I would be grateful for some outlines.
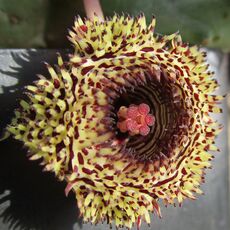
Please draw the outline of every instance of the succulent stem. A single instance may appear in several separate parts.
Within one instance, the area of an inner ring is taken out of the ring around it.
[[[83,0],[84,5],[87,17],[90,19],[94,19],[93,18],[96,14],[97,16],[100,20],[100,21],[104,21],[104,17],[102,9],[100,4],[100,0]]]

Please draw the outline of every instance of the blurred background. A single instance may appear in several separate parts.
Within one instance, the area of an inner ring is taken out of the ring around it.
[[[72,48],[67,38],[68,28],[72,27],[75,15],[85,16],[82,0],[0,0],[0,134],[10,121],[19,100],[22,96],[23,88],[37,79],[36,74],[48,74],[42,61],[46,61],[52,64],[56,64],[56,53],[60,52],[65,59]],[[38,161],[34,162],[27,160],[26,149],[19,143],[11,139],[0,143],[0,230],[105,230],[110,228],[105,224],[94,226],[83,224],[78,215],[74,194],[64,197],[65,183],[58,182],[51,173],[43,172]],[[197,44],[207,51],[207,57],[211,70],[215,71],[215,76],[221,85],[217,94],[228,94],[229,90],[230,12],[230,0],[100,0],[105,16],[110,16],[116,13],[128,13],[132,15],[137,15],[141,12],[145,13],[149,23],[153,15],[157,18],[156,33],[169,34],[178,31],[182,34],[183,40],[193,44]],[[221,151],[215,155],[212,171],[207,169],[206,182],[201,188],[206,194],[200,197],[195,201],[186,200],[182,207],[170,207],[166,208],[161,204],[163,220],[153,215],[151,228],[144,224],[142,229],[169,230],[230,230],[229,217],[230,202],[229,197],[229,137],[230,100],[228,95],[222,105],[223,113],[215,117],[224,125],[223,131],[217,139],[217,144]]]
[[[134,15],[144,12],[149,21],[154,14],[157,19],[157,25],[156,32],[165,34],[175,32],[179,30],[185,40],[193,44],[201,44],[213,48],[219,48],[226,51],[230,50],[230,0],[100,0],[105,16],[113,15],[114,12],[121,13],[127,13]],[[12,0],[0,0],[0,47],[5,48],[61,48],[68,47],[69,44],[66,38],[67,32],[67,28],[70,28],[73,23],[74,16],[78,14],[85,16],[83,5],[81,0]]]

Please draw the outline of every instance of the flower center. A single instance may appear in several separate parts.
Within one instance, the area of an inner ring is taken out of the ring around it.
[[[151,114],[149,113],[150,109],[148,105],[144,103],[143,103],[139,105],[130,105],[128,108],[124,106],[121,106],[118,111],[117,114],[118,119],[117,126],[119,128],[120,132],[125,133],[127,132],[132,136],[140,134],[140,135],[144,136],[148,135],[150,131],[150,127],[154,125],[155,121],[155,117]]]

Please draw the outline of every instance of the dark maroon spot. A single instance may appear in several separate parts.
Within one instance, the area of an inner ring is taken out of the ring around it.
[[[207,132],[206,135],[206,137],[212,137],[214,134],[211,132]]]
[[[199,101],[199,95],[196,93],[194,93],[194,96],[197,101]]]
[[[45,105],[45,101],[39,101],[38,103],[41,105]]]
[[[87,188],[83,185],[82,184],[79,188],[82,190],[85,190]]]
[[[93,37],[91,37],[91,41],[95,42],[97,39],[97,37],[95,36]]]
[[[81,180],[85,182],[85,183],[90,185],[95,186],[95,183],[91,180],[87,178],[82,178]]]
[[[164,60],[161,56],[157,54],[158,55],[156,55],[159,60],[162,61]]]
[[[84,164],[84,160],[82,155],[79,151],[78,153],[78,159],[79,163],[83,165]]]
[[[38,139],[42,139],[43,135],[43,130],[40,130],[38,134]]]
[[[49,114],[49,110],[48,109],[45,113],[46,117],[49,119],[52,117],[50,113]]]
[[[128,61],[132,64],[135,63],[135,59],[131,59]]]
[[[187,84],[188,88],[192,91],[193,91],[193,88],[188,78],[184,78]]]
[[[59,106],[57,104],[55,107],[56,112],[59,113],[61,112],[61,110]]]
[[[83,167],[82,170],[83,172],[89,175],[93,174],[94,173],[96,172],[93,170],[88,169]]]
[[[98,81],[96,84],[96,88],[97,88],[101,89],[101,85]]]
[[[92,79],[89,78],[88,83],[89,86],[93,87],[95,83],[94,83]]]
[[[28,116],[30,120],[35,120],[36,117],[36,113],[34,109],[30,109],[30,111],[29,116]]]
[[[156,186],[160,186],[169,182],[175,178],[176,178],[178,174],[178,170],[175,175],[169,178],[162,181],[160,181],[156,184],[154,185]]]
[[[27,136],[27,138],[30,142],[33,138],[31,134],[30,132]]]
[[[105,183],[104,182],[104,186],[109,189],[110,194],[112,195],[113,194],[113,190],[116,189],[117,182],[115,186],[109,186]],[[111,189],[112,189],[112,190],[111,191]]]
[[[182,174],[186,175],[187,173],[184,167],[182,170]]]
[[[121,183],[121,185],[127,187],[125,186],[135,188],[141,189],[144,187],[141,185],[135,185],[132,183],[123,183],[125,182]]]
[[[24,135],[25,131],[24,130],[20,130],[20,135]]]
[[[106,164],[105,163],[104,168],[113,169],[113,166],[110,164]]]
[[[104,58],[113,58],[114,57],[114,53],[110,52],[111,53],[106,53],[106,54],[100,57],[98,57],[94,55],[93,55],[91,59],[94,61]]]
[[[85,155],[88,155],[88,150],[85,148],[83,148],[82,151]]]
[[[166,65],[162,63],[161,62],[161,66],[165,69],[167,69],[167,65]]]
[[[123,170],[124,173],[128,168],[132,166],[132,163],[129,163]]]
[[[201,134],[197,133],[194,139],[194,142],[196,142],[200,136],[200,135]]]
[[[82,76],[83,75],[87,74],[90,70],[94,68],[94,66],[86,66],[88,67],[84,67],[81,72]]]
[[[113,65],[108,65],[105,63],[100,64],[98,67],[101,68],[108,68],[112,66]]]
[[[72,84],[73,82],[72,86],[72,90],[71,88],[72,92],[75,92],[76,84],[77,86],[78,81],[77,77],[71,74]],[[75,98],[76,99],[75,93],[73,94]]]
[[[184,52],[185,56],[189,56],[190,54],[190,50],[188,48],[187,51]]]
[[[115,71],[119,71],[123,69],[121,66],[115,66],[117,67],[113,68]]]
[[[74,156],[74,153],[72,149],[71,150],[72,147],[72,145],[70,149],[69,147],[69,155],[70,153],[69,157],[68,166],[69,172],[74,171],[76,174],[78,171],[78,167],[75,165],[73,170],[72,161],[72,160]]]
[[[84,118],[86,115],[86,106],[85,104],[82,108],[82,114]]]
[[[52,137],[54,137],[60,134],[54,131],[52,134]]]
[[[154,48],[150,47],[144,47],[146,48],[142,48],[141,51],[146,52],[150,52],[154,51]]]
[[[102,169],[104,168],[99,165],[97,164],[96,163],[95,168],[98,169],[100,171],[104,170]]]
[[[202,161],[200,157],[196,157],[195,160],[198,161]]]
[[[70,159],[72,160],[74,156],[74,153],[72,149],[70,151]]]
[[[51,93],[47,92],[46,95],[47,98],[52,99],[53,99],[53,95]]]
[[[62,88],[60,90],[60,96],[58,98],[62,100],[65,98],[65,90],[66,89]]]
[[[80,28],[83,32],[87,32],[88,31],[88,27],[85,25],[81,25]]]
[[[96,88],[92,88],[92,94],[94,95],[98,93],[96,92],[100,91]]]
[[[56,89],[60,87],[60,83],[58,79],[54,79],[54,86]]]
[[[74,129],[75,133],[74,135],[75,139],[78,139],[79,137],[79,133],[77,125]]]
[[[94,52],[94,50],[91,44],[89,43],[87,43],[88,47],[86,49],[85,47],[85,52],[88,54],[93,54]]]
[[[173,66],[179,71],[181,76],[184,76],[184,74],[182,70],[179,66],[175,65]]]
[[[160,53],[161,53],[165,52],[161,49],[157,49],[156,51]]]
[[[115,179],[114,178],[113,176],[105,176],[104,179],[111,180]]]
[[[159,193],[158,194],[163,195],[165,194],[160,191],[157,192]]]
[[[56,145],[56,152],[59,153],[65,146],[64,142],[63,141],[61,142],[60,143]]]

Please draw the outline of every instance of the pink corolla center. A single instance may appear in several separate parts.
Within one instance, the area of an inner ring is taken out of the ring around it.
[[[150,127],[154,125],[155,121],[155,119],[154,115],[150,114],[150,109],[148,105],[144,103],[143,103],[139,105],[130,105],[128,108],[124,106],[121,106],[117,114],[118,118],[118,121],[117,126],[122,133],[128,132],[131,136],[139,134],[143,136],[147,136],[150,131]]]

